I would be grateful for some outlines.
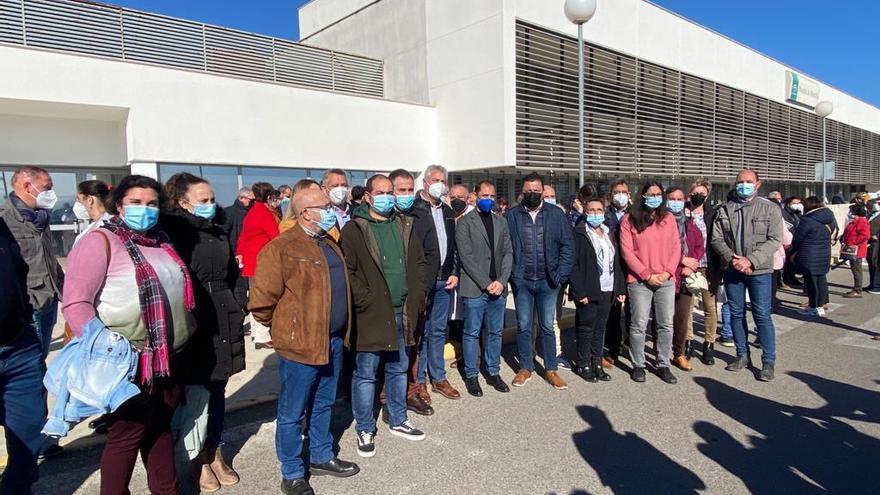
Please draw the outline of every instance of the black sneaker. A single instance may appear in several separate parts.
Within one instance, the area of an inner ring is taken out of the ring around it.
[[[714,351],[714,343],[704,342],[701,355],[701,360],[704,365],[711,366],[715,364]]]
[[[510,390],[508,386],[499,375],[493,375],[486,378],[486,383],[494,388],[498,392],[504,393],[508,393]]]
[[[765,382],[769,382],[774,379],[775,369],[775,365],[772,363],[764,363],[761,371],[759,375],[759,380]]]
[[[425,433],[415,427],[406,419],[401,425],[389,427],[389,430],[391,434],[413,441],[420,441],[425,439],[426,437]]]
[[[281,492],[285,495],[315,495],[314,491],[308,482],[303,478],[297,478],[295,479],[283,479],[281,483]]]
[[[671,370],[667,367],[661,367],[657,369],[657,374],[659,378],[663,381],[668,384],[677,384],[677,378],[672,374]]]
[[[64,453],[64,448],[56,443],[44,445],[40,451],[38,457],[40,459],[48,459],[56,457]]]
[[[375,449],[374,436],[374,432],[357,432],[358,455],[366,458],[373,457],[376,453]]]
[[[725,367],[725,370],[730,371],[739,371],[746,368],[748,365],[748,355],[738,356],[732,363]]]
[[[609,374],[602,368],[601,364],[597,364],[593,366],[593,371],[596,377],[600,381],[611,381],[611,375]]]
[[[631,374],[631,379],[636,382],[641,383],[646,382],[646,375],[645,368],[641,367],[634,367],[634,368]]]

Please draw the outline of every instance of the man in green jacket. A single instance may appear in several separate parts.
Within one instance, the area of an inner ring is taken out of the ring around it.
[[[354,210],[351,221],[342,229],[340,241],[349,274],[355,317],[348,344],[356,353],[352,385],[352,404],[355,421],[359,456],[372,457],[375,453],[374,439],[376,424],[373,412],[377,373],[380,363],[384,362],[385,383],[390,433],[414,441],[424,440],[425,435],[408,421],[406,408],[408,348],[414,344],[413,332],[425,302],[427,289],[426,262],[419,239],[413,232],[412,219],[395,213],[392,182],[386,176],[377,174],[370,178],[366,185],[365,203]]]

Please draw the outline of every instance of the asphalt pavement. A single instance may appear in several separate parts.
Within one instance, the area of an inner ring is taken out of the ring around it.
[[[435,416],[410,418],[429,435],[422,443],[391,436],[380,422],[375,458],[358,459],[349,404],[341,399],[334,409],[334,431],[339,439],[340,457],[358,462],[362,473],[349,479],[317,478],[310,480],[318,494],[561,494],[732,493],[853,494],[880,493],[880,342],[870,338],[880,332],[880,296],[865,295],[864,300],[841,299],[852,280],[848,270],[840,269],[831,275],[831,309],[825,319],[805,320],[795,313],[802,296],[782,291],[783,307],[777,321],[777,379],[769,384],[755,380],[756,369],[734,373],[724,371],[724,365],[733,359],[733,349],[719,347],[717,365],[708,368],[695,359],[693,372],[674,371],[680,383],[669,386],[650,373],[644,385],[630,381],[626,359],[612,372],[612,382],[591,384],[566,371],[561,372],[571,388],[558,392],[538,377],[505,395],[484,386],[484,398],[467,397],[459,372],[450,370],[450,380],[464,395],[455,402],[434,394]],[[264,402],[229,413],[224,453],[243,478],[239,485],[220,489],[219,494],[279,493],[280,474],[274,448],[274,402]],[[100,445],[92,445],[43,462],[35,494],[98,494]],[[505,345],[502,375],[508,382],[513,378],[514,346]],[[144,472],[139,464],[131,484],[132,493],[148,493]],[[753,360],[760,365],[760,349],[752,345]]]

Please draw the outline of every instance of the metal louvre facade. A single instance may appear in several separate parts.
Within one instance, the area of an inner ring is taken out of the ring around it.
[[[756,167],[768,181],[813,182],[815,164],[822,161],[822,121],[815,113],[764,98],[728,86],[585,43],[585,172],[594,176],[703,177],[730,180],[744,166]],[[578,148],[577,129],[577,40],[517,20],[516,31],[516,166],[560,171],[577,169]],[[827,160],[837,162],[835,182],[857,184],[880,183],[880,135],[830,119],[827,120]]]
[[[366,96],[384,97],[383,61],[299,44],[291,41],[144,12],[78,0],[0,0],[0,43],[4,43],[105,57],[181,69],[185,69]]]

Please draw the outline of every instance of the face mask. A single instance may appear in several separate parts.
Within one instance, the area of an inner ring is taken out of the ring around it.
[[[31,195],[36,199],[36,208],[40,209],[51,210],[55,205],[57,201],[57,196],[54,190],[50,189],[50,190],[40,192],[35,196]]]
[[[756,185],[753,183],[747,183],[743,182],[736,184],[736,189],[737,193],[741,198],[745,199],[750,197],[755,194],[756,189]]]
[[[381,195],[373,196],[373,201],[371,207],[375,212],[382,216],[388,216],[392,212],[395,202],[394,197],[389,194],[383,194]]]
[[[90,218],[87,208],[81,203],[77,201],[74,204],[72,208],[74,215],[80,220],[88,221]]]
[[[157,207],[141,205],[125,205],[123,208],[124,215],[123,220],[131,229],[140,232],[145,232],[154,227],[157,223],[159,214],[159,210]]]
[[[549,204],[552,205],[556,205],[556,198],[545,198],[544,201]]]
[[[279,202],[279,207],[283,213],[288,207],[290,202],[290,198],[284,198]]]
[[[481,212],[485,213],[489,213],[493,210],[495,202],[492,198],[483,198],[478,200],[477,206]]]
[[[395,203],[398,209],[403,211],[407,211],[411,209],[413,205],[415,197],[414,195],[400,195],[395,197]]]
[[[658,196],[653,196],[644,198],[644,203],[647,208],[652,210],[658,208],[662,202],[662,198]]]
[[[603,214],[587,214],[586,220],[590,227],[595,228],[604,223],[605,218]]]
[[[616,206],[621,209],[625,208],[629,204],[630,198],[627,193],[617,193],[613,195],[613,201]]]
[[[792,204],[789,206],[790,210],[791,210],[795,212],[802,213],[804,208],[802,204]]]
[[[542,200],[541,193],[537,192],[525,192],[522,199],[522,203],[525,207],[529,209],[533,209],[539,206]]]
[[[447,192],[447,188],[445,184],[441,182],[437,182],[430,185],[428,190],[428,194],[433,198],[439,200]]]
[[[321,218],[318,223],[318,227],[325,232],[329,232],[333,228],[335,227],[337,219],[335,213],[331,210],[323,209],[325,210],[321,210]]]
[[[193,205],[193,213],[195,216],[203,218],[209,220],[213,219],[216,213],[216,204],[213,203],[209,204],[203,204]]]
[[[456,198],[451,200],[450,205],[455,215],[459,215],[466,210],[467,206],[466,201]]]
[[[667,203],[667,207],[672,213],[677,214],[681,213],[683,211],[685,203],[683,200],[668,200]]]
[[[692,194],[690,197],[690,202],[692,206],[697,207],[702,206],[706,200],[706,196],[705,196],[701,194]]]
[[[348,188],[344,186],[337,186],[330,190],[329,195],[331,201],[334,205],[338,206],[344,203],[348,196]]]

